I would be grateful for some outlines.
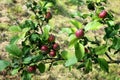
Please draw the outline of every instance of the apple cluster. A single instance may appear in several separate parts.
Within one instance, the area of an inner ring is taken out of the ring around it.
[[[48,57],[55,57],[57,52],[58,52],[60,48],[59,44],[55,42],[55,36],[51,34],[50,33],[48,40],[47,39],[48,44],[46,44],[42,45],[40,49],[42,53],[46,55],[46,54],[50,56]]]

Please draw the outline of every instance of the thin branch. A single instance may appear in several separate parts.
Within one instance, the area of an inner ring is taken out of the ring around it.
[[[37,22],[38,20],[38,25],[40,28],[42,35],[43,33],[43,29],[42,31],[43,22],[45,21],[42,21],[41,25],[38,19]],[[37,15],[35,11],[33,9],[33,12],[37,18]],[[31,6],[31,8],[32,8],[32,7]]]
[[[120,60],[115,60],[111,61],[106,61],[110,64],[115,63],[120,64]]]
[[[40,28],[42,35],[43,33],[43,29],[42,28],[43,24],[43,20],[41,26],[39,21],[38,20],[38,25]]]
[[[52,60],[53,62],[63,60],[64,61],[66,59],[54,58],[47,58],[43,60]],[[115,60],[112,59],[112,60],[106,62],[112,64],[112,63],[116,63],[119,64],[120,62],[120,60]],[[47,63],[51,63],[51,61],[49,62],[45,62]],[[78,61],[81,62],[85,62],[83,61]]]
[[[109,59],[109,60],[113,61],[113,60],[106,52],[105,54]]]
[[[51,68],[54,62],[55,61],[52,61],[49,66],[48,70],[49,72]]]

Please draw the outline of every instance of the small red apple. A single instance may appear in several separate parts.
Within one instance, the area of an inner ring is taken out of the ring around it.
[[[48,39],[49,42],[54,42],[55,40],[55,36],[51,34]]]
[[[60,48],[59,44],[58,43],[54,43],[56,44],[53,44],[53,49],[55,50],[59,50]]]
[[[43,45],[40,50],[44,53],[48,52],[48,46],[47,45]]]
[[[75,34],[77,38],[82,38],[84,36],[84,32],[83,29],[78,29],[80,30],[77,30]]]
[[[107,15],[107,11],[103,10],[99,15],[99,18],[105,18]]]
[[[51,57],[55,57],[56,56],[56,52],[53,50],[52,49],[49,53],[50,58]]]
[[[49,20],[50,18],[51,20],[52,16],[51,12],[47,12],[45,16],[45,18]]]
[[[28,72],[35,72],[36,70],[36,66],[34,65],[28,67]]]

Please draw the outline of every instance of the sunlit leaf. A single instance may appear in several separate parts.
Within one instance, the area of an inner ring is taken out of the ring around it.
[[[4,70],[4,69],[10,65],[10,63],[9,62],[4,60],[0,60],[0,71]]]
[[[66,61],[65,65],[66,67],[71,66],[77,63],[77,58],[74,56],[70,58]]]
[[[75,53],[76,57],[78,60],[79,62],[84,56],[84,52],[85,54],[84,47],[82,44],[78,43],[76,43],[75,46]]]
[[[89,22],[85,27],[85,31],[92,30],[97,30],[101,28],[102,26],[103,28],[103,24],[99,23],[101,22],[95,21],[91,21],[93,22]]]

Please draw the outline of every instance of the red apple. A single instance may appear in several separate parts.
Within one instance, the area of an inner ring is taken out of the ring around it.
[[[43,45],[40,50],[44,53],[48,52],[48,46],[44,45]]]
[[[56,56],[56,52],[53,50],[52,49],[49,53],[50,58],[51,57],[55,57]]]
[[[28,72],[35,72],[36,70],[36,66],[34,64],[33,66],[29,66],[28,68]]]
[[[107,15],[107,11],[103,10],[99,15],[100,18],[105,18]]]
[[[49,20],[50,18],[51,20],[52,16],[51,12],[47,12],[45,16],[45,18]]]
[[[59,50],[60,48],[59,44],[58,43],[54,43],[56,44],[53,44],[53,49],[55,50]]]
[[[49,42],[54,42],[55,40],[55,36],[51,34],[48,39]]]
[[[84,35],[84,31],[82,29],[78,29],[80,30],[77,30],[75,34],[77,38],[82,38]]]

